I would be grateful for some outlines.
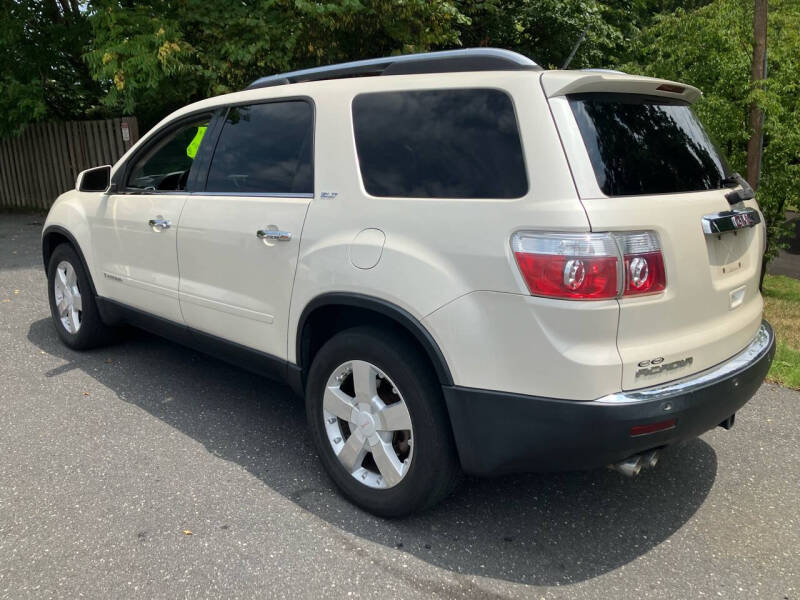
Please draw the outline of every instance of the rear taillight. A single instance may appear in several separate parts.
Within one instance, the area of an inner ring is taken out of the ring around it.
[[[521,272],[532,295],[573,299],[604,299],[615,298],[618,294],[618,248],[609,234],[560,234],[519,232],[512,237],[512,248]]]
[[[650,294],[664,290],[666,283],[663,259],[657,237],[651,232],[613,233],[589,233],[583,234],[559,233],[518,232],[512,236],[512,249],[521,273],[532,295],[577,300],[589,300],[612,299],[620,296]]]
[[[636,232],[630,233],[614,234],[623,256],[624,266],[624,283],[623,296],[651,294],[663,291],[666,286],[666,281],[663,257],[658,239],[654,232]]]

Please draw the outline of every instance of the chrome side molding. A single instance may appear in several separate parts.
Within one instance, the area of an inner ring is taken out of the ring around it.
[[[706,235],[714,235],[751,227],[761,223],[761,218],[760,214],[757,210],[750,208],[744,209],[736,209],[703,216],[701,220],[703,231]]]

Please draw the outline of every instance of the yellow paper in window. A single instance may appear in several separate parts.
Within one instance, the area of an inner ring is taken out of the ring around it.
[[[199,126],[196,134],[186,149],[186,153],[189,158],[194,159],[196,156],[198,149],[207,130],[207,126]]]

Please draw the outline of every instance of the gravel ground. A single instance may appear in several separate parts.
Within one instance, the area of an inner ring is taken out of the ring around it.
[[[751,598],[798,599],[800,590],[800,393],[766,384],[740,413],[733,431],[717,429],[692,442],[667,450],[657,468],[631,480],[609,471],[467,480],[449,500],[425,514],[388,522],[359,511],[338,496],[317,462],[305,427],[303,407],[286,388],[144,333],[128,333],[116,345],[84,354],[62,347],[50,322],[39,245],[42,217],[0,214],[0,598],[371,598],[381,594],[383,598]]]

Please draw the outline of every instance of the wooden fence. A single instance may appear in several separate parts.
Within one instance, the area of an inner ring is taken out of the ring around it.
[[[138,138],[138,125],[135,116],[105,120],[41,123],[27,127],[20,136],[0,141],[0,208],[25,209],[48,209],[58,195],[74,187],[77,174],[84,169],[107,164],[114,164],[133,144]]]

